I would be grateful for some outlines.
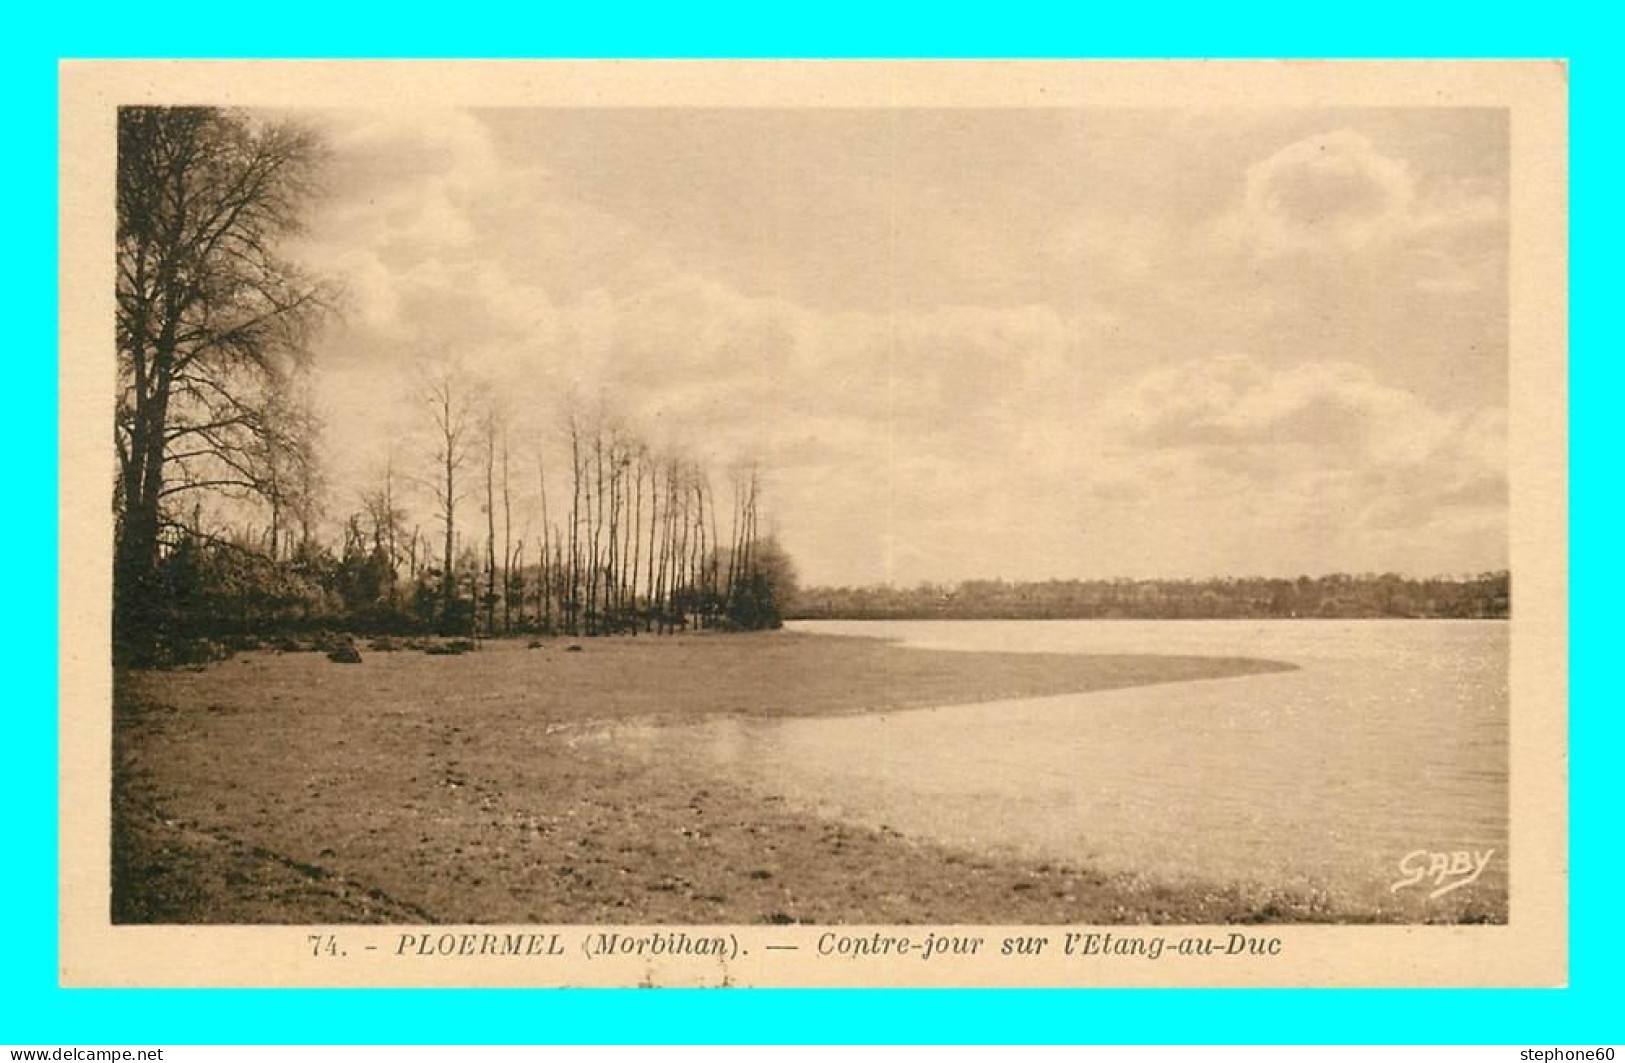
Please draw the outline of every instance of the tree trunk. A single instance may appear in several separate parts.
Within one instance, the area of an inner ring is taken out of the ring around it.
[[[511,633],[512,619],[511,607],[512,571],[511,503],[509,476],[509,453],[505,432],[502,450],[502,481],[504,512],[504,556],[503,579],[503,625],[505,633]]]
[[[551,529],[545,480],[545,467],[541,450],[538,446],[537,455],[538,477],[542,511],[543,536],[539,571],[540,585],[538,592],[538,616],[544,633],[551,634],[552,621],[551,612],[552,585],[551,580]]]

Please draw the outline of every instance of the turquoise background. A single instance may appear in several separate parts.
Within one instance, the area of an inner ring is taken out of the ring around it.
[[[1614,402],[1619,394],[1617,330],[1601,308],[1619,303],[1620,43],[1612,16],[1576,13],[1561,5],[1362,3],[1344,5],[1171,3],[1092,10],[1076,7],[832,4],[691,9],[679,5],[549,10],[393,3],[374,14],[329,1],[274,4],[24,5],[6,14],[3,50],[4,199],[17,208],[4,224],[7,341],[1,349],[14,390],[0,427],[15,504],[1,521],[11,605],[3,620],[11,668],[6,709],[4,926],[0,926],[0,1043],[34,1043],[744,1041],[1327,1041],[1580,1043],[1622,1040],[1618,899],[1621,888],[1618,700],[1604,691],[1605,625],[1619,567],[1611,548],[1620,517]],[[56,530],[56,62],[59,57],[389,57],[561,56],[1142,57],[1568,57],[1572,64],[1572,756],[1572,988],[1559,991],[569,991],[64,991],[56,989],[56,683],[55,588]]]

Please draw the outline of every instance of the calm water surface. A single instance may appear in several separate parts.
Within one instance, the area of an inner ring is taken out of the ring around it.
[[[1323,890],[1342,905],[1416,910],[1425,891],[1390,892],[1401,859],[1414,850],[1496,850],[1481,879],[1454,895],[1504,904],[1507,847],[1508,629],[1505,623],[1432,621],[1043,621],[797,622],[795,630],[891,638],[913,646],[969,651],[1166,654],[1262,657],[1296,664],[1299,671],[1052,697],[846,717],[775,720],[720,720],[662,733],[661,744],[823,813],[985,851],[1018,851],[1173,881],[1193,878]]]

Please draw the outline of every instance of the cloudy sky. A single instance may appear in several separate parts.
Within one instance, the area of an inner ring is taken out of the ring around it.
[[[422,111],[309,114],[330,136],[329,193],[296,253],[347,286],[348,312],[319,341],[316,362],[337,510],[349,510],[392,446],[398,465],[425,464],[424,414],[413,400],[416,366],[449,355],[486,378],[510,411],[524,485],[534,482],[534,445],[556,455],[564,401],[606,406],[664,445],[709,460],[719,474],[741,457],[762,463],[773,521],[807,583],[1389,571],[1450,574],[1507,565],[1507,127],[1503,111],[1446,109],[1181,112],[1073,110],[590,110]],[[516,502],[516,534],[539,532],[533,490]],[[414,518],[433,526],[428,495],[412,500]]]

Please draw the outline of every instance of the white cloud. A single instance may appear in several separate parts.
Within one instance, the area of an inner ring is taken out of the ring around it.
[[[468,246],[478,235],[467,209],[505,177],[489,132],[477,117],[455,110],[416,109],[409,111],[340,112],[329,117],[331,145],[337,163],[335,181],[344,194],[344,202],[326,222],[356,229],[351,237],[433,248]]]
[[[1377,380],[1367,368],[1343,362],[1305,362],[1282,372],[1244,356],[1224,356],[1154,370],[1107,400],[1098,429],[1100,463],[1091,473],[1092,497],[1104,505],[1150,506],[1174,523],[1183,519],[1234,529],[1237,512],[1252,513],[1246,522],[1254,550],[1302,550],[1306,536],[1334,544],[1347,557],[1365,559],[1361,567],[1410,570],[1431,551],[1449,557],[1470,537],[1478,550],[1485,535],[1504,532],[1507,511],[1505,411],[1451,412]],[[1274,571],[1263,552],[1251,567],[1234,557],[1218,570]],[[1246,550],[1247,541],[1214,542],[1219,553]],[[1217,518],[1221,499],[1228,500],[1231,518]]]
[[[605,402],[657,440],[710,460],[719,471],[743,454],[763,460],[784,534],[810,580],[935,579],[992,575],[1205,573],[1366,567],[1453,568],[1459,556],[1487,568],[1505,555],[1505,420],[1500,410],[1398,387],[1408,360],[1443,363],[1426,322],[1391,298],[1403,286],[1474,312],[1497,305],[1495,235],[1504,223],[1494,188],[1389,157],[1351,129],[1310,137],[1214,179],[1235,196],[1213,227],[1127,207],[1073,213],[1046,238],[988,244],[990,257],[1068,262],[1087,293],[1006,285],[984,305],[913,298],[826,305],[790,297],[767,276],[723,278],[612,211],[550,182],[541,151],[512,160],[477,116],[434,111],[334,119],[337,194],[306,241],[313,266],[342,274],[351,291],[350,319],[323,339],[336,453],[351,455],[403,434],[399,404],[411,362],[441,349],[464,357],[511,404],[527,439],[556,429],[562,396]],[[967,255],[964,232],[914,238],[920,260]],[[1206,349],[1249,349],[1256,357],[1193,357]],[[797,249],[770,243],[767,265]],[[1380,344],[1397,321],[1404,345]]]
[[[1329,244],[1357,249],[1392,236],[1404,228],[1415,197],[1414,181],[1406,164],[1382,155],[1362,134],[1343,129],[1294,143],[1247,169],[1242,214],[1261,249],[1268,253],[1319,248]]]
[[[1220,222],[1220,232],[1249,245],[1255,254],[1264,258],[1301,254],[1361,252],[1503,222],[1504,211],[1495,196],[1458,181],[1423,182],[1406,161],[1383,154],[1364,134],[1346,128],[1298,140],[1247,168],[1240,207]]]

